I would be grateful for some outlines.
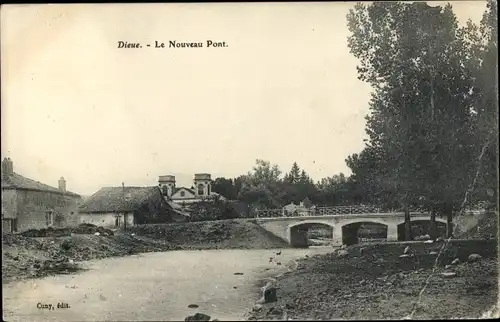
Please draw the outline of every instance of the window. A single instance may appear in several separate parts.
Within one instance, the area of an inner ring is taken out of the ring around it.
[[[204,186],[203,184],[199,184],[198,187],[198,193],[199,195],[203,195],[204,193]]]
[[[181,191],[180,194],[181,197],[184,197],[185,195],[185,191]]]
[[[52,211],[47,211],[45,217],[47,227],[48,226],[52,226],[54,221],[54,216]]]

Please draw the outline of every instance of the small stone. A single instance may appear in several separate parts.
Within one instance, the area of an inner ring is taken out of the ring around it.
[[[201,313],[197,313],[191,316],[187,316],[185,319],[185,321],[210,321],[211,317],[208,315]]]
[[[456,276],[456,273],[454,272],[444,272],[440,274],[445,278],[450,278]]]
[[[234,275],[245,275],[243,273],[239,272],[235,272]]]
[[[411,256],[408,254],[403,254],[398,257],[402,258],[409,257]]]
[[[265,303],[265,300],[263,296],[261,299],[260,297],[260,299],[256,301],[256,305],[260,305]]]
[[[97,232],[93,234],[96,236],[99,236],[100,234],[101,233]]]
[[[258,304],[257,304],[251,309],[255,312],[258,312],[262,310],[262,305]]]
[[[461,261],[457,258],[456,258],[452,261],[451,265],[458,265],[460,262]]]
[[[470,254],[468,257],[468,262],[473,263],[471,262],[476,262],[482,259],[482,256],[478,254]]]
[[[337,257],[341,258],[347,256],[349,254],[347,250],[343,249],[342,249],[338,251],[337,256]]]
[[[191,304],[187,306],[189,307],[187,308],[196,308],[200,307],[196,304]]]
[[[439,253],[435,251],[432,251],[428,254],[432,255],[436,255]]]
[[[275,315],[281,315],[283,314],[283,310],[279,308],[274,307],[270,309],[269,312],[270,314]]]

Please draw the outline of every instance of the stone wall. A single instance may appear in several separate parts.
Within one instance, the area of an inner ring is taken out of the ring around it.
[[[64,195],[59,193],[24,190],[12,190],[14,193],[7,194],[9,199],[5,203],[10,203],[15,200],[17,220],[17,231],[22,231],[30,229],[38,229],[48,227],[46,220],[46,214],[49,210],[53,212],[53,226],[57,227],[74,226],[78,224],[77,208],[81,198],[79,197]],[[5,195],[3,191],[2,198]]]

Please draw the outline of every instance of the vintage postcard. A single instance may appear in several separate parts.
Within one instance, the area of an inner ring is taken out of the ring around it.
[[[9,4],[1,6],[1,118],[2,258],[3,320],[8,321],[161,321],[442,319],[498,317],[498,37],[496,0],[479,1],[368,2],[85,4]]]

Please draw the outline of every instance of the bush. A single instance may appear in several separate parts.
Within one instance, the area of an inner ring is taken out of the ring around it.
[[[61,244],[61,248],[66,251],[67,251],[73,247],[74,246],[74,242],[70,239],[68,239],[64,240]]]
[[[232,207],[231,203],[224,201],[216,201],[214,202],[202,202],[195,204],[191,207],[191,221],[208,221],[215,220],[234,219],[239,218],[238,212]]]

